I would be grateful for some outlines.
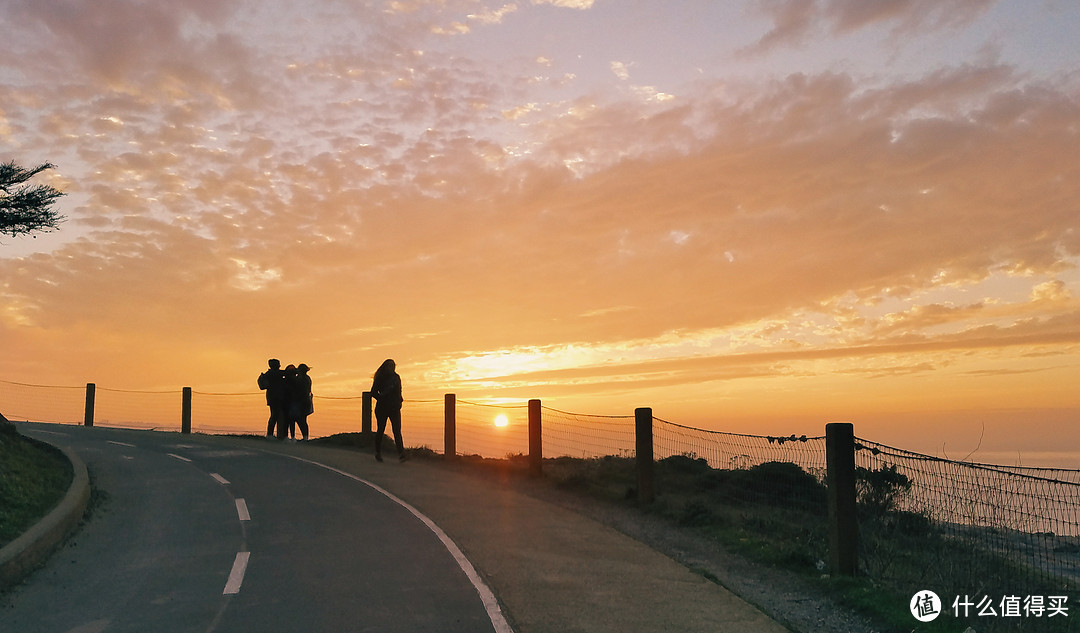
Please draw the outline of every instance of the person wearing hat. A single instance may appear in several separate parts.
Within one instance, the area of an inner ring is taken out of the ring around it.
[[[310,367],[303,363],[289,372],[291,391],[289,421],[290,419],[289,429],[290,437],[295,440],[296,428],[299,427],[302,435],[302,441],[307,441],[309,437],[309,427],[307,421],[307,416],[314,412],[313,407],[312,382],[308,374]]]

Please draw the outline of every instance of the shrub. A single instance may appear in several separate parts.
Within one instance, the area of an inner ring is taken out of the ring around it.
[[[856,468],[856,487],[857,501],[863,513],[871,517],[882,517],[898,509],[898,501],[913,487],[910,479],[902,473],[898,472],[896,465],[882,467],[877,470],[872,470],[862,467]]]

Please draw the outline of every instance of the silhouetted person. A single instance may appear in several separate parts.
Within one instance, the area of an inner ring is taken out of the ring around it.
[[[385,431],[387,420],[391,422],[396,448],[401,461],[406,460],[401,432],[401,409],[403,401],[401,380],[399,375],[395,372],[396,364],[392,359],[386,359],[374,374],[371,390],[372,397],[376,399],[375,412],[377,423],[377,430],[375,442],[375,459],[382,463],[381,446]]]
[[[296,403],[298,389],[296,383],[298,371],[296,365],[290,364],[284,369],[287,396],[284,409],[286,431],[285,436],[286,439],[295,439],[296,414],[298,410]]]
[[[266,391],[266,399],[270,412],[267,431],[267,437],[274,437],[276,431],[276,436],[280,439],[284,439],[286,430],[286,410],[288,405],[289,393],[285,372],[280,368],[280,361],[276,359],[268,359],[269,370],[259,375],[258,384],[261,389]]]
[[[295,439],[296,427],[299,427],[304,441],[309,440],[309,429],[307,421],[307,416],[313,413],[312,379],[308,376],[309,367],[305,364],[301,364],[288,376],[290,384],[289,433],[290,437]]]

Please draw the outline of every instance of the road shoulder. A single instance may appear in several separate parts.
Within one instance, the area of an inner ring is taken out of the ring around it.
[[[23,580],[34,570],[44,564],[65,539],[75,531],[85,513],[90,497],[90,486],[88,473],[85,463],[72,451],[51,442],[46,438],[34,438],[60,449],[71,463],[73,471],[73,479],[64,497],[44,518],[20,536],[0,549],[0,592],[9,589]]]

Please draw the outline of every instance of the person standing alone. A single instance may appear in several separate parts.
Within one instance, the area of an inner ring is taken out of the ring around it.
[[[375,441],[375,459],[382,463],[381,447],[388,418],[391,423],[396,447],[400,461],[405,461],[406,457],[401,432],[401,410],[403,401],[401,380],[396,371],[396,365],[394,360],[386,359],[374,374],[371,390],[372,397],[376,399],[375,412],[377,423],[377,431]]]

